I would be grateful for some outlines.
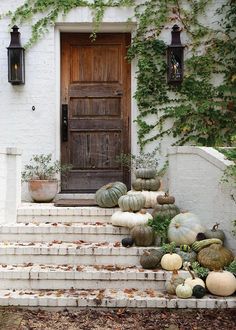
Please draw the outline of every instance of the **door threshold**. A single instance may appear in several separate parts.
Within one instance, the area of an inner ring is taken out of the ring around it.
[[[93,193],[58,193],[55,198],[54,200],[57,201],[63,199],[63,200],[68,199],[73,200],[86,200],[86,199],[90,200],[94,200],[95,194]]]

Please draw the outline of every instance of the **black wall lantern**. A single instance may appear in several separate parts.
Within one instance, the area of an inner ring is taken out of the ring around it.
[[[8,82],[9,82],[14,85],[18,85],[26,83],[25,82],[25,53],[24,55],[25,50],[24,49],[21,45],[20,36],[20,32],[18,32],[19,29],[15,24],[12,29],[11,36],[11,40],[10,44],[8,48]]]
[[[178,25],[174,25],[172,28],[171,35],[172,33],[171,45],[168,46],[167,51],[167,80],[169,84],[171,84],[175,85],[179,84],[183,81],[184,63],[184,47],[181,43],[180,37],[180,33],[181,31]]]

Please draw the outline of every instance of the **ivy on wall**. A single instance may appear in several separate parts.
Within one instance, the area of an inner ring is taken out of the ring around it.
[[[236,7],[236,0],[226,0],[224,4],[219,6],[216,14],[221,15],[222,19],[218,25],[217,30],[213,30],[199,18],[206,16],[214,1],[210,0],[148,0],[138,4],[133,0],[38,0],[25,0],[24,4],[12,12],[6,13],[11,19],[11,24],[20,24],[35,17],[40,17],[32,27],[32,35],[26,47],[29,47],[39,40],[56,21],[60,14],[66,15],[72,8],[83,7],[88,7],[92,10],[94,26],[92,37],[94,39],[107,7],[125,7],[132,6],[137,24],[137,29],[128,52],[129,61],[136,58],[138,67],[137,76],[137,90],[135,94],[139,111],[137,119],[138,132],[138,140],[141,150],[150,142],[158,140],[167,135],[173,135],[179,145],[187,143],[209,146],[226,145],[231,146],[234,142],[236,135]],[[174,87],[166,84],[166,45],[161,39],[162,30],[178,23],[188,38],[188,43],[185,48],[186,52],[184,81],[181,86]],[[222,78],[220,83],[214,84],[214,74]],[[152,116],[152,124],[147,120]]]

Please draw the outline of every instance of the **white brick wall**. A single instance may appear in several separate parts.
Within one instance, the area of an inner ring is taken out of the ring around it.
[[[232,222],[236,217],[236,187],[229,184],[221,183],[221,178],[226,167],[233,162],[225,160],[224,156],[213,148],[199,147],[174,147],[169,149],[169,192],[175,196],[177,205],[184,210],[188,210],[198,215],[207,228],[211,228],[216,222],[220,224],[220,228],[226,233],[226,245],[232,249],[236,254],[236,239],[232,233],[233,226]]]
[[[16,148],[8,148],[0,147],[0,223],[12,223],[16,222],[17,212],[17,207],[19,206],[21,197],[21,151]]]

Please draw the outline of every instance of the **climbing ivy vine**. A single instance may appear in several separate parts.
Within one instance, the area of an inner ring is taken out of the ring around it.
[[[236,135],[236,0],[226,0],[224,4],[219,1],[219,7],[215,13],[223,18],[214,30],[207,25],[207,13],[216,2],[212,0],[145,0],[141,3],[133,0],[25,0],[22,6],[7,14],[11,19],[11,24],[24,22],[36,16],[36,22],[32,27],[32,35],[26,47],[29,47],[38,41],[56,21],[60,14],[65,15],[74,8],[81,7],[88,7],[92,10],[94,26],[92,38],[95,38],[106,9],[110,7],[125,7],[132,6],[137,24],[137,29],[128,52],[128,60],[137,59],[137,90],[135,94],[139,111],[137,119],[139,145],[142,150],[149,143],[160,139],[166,135],[172,135],[176,140],[176,144],[182,145],[188,143],[209,146],[226,145],[230,146],[234,144]],[[166,44],[161,39],[163,30],[168,29],[175,23],[179,24],[188,41],[185,50],[185,65],[184,80],[181,86],[171,86],[166,83]],[[218,83],[214,83],[214,76],[218,77]],[[205,20],[200,18],[205,16]]]

